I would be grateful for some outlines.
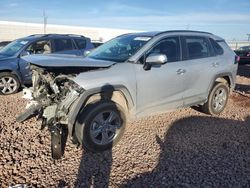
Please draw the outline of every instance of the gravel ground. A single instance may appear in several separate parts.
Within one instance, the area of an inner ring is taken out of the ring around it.
[[[175,111],[134,121],[128,124],[126,132],[123,138],[113,150],[98,154],[87,153],[71,144],[67,144],[65,155],[62,160],[52,161],[50,154],[50,136],[47,130],[40,130],[40,126],[34,118],[22,124],[15,122],[15,116],[23,110],[25,103],[21,98],[21,93],[9,96],[0,96],[0,103],[0,187],[6,187],[12,184],[25,183],[31,187],[147,187],[250,187],[250,66],[240,66],[239,73],[237,77],[237,91],[231,95],[228,105],[223,114],[217,117],[212,117],[188,108]]]

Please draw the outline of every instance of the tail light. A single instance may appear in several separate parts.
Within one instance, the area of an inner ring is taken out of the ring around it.
[[[240,60],[240,56],[237,56],[236,54],[234,64],[238,64]]]

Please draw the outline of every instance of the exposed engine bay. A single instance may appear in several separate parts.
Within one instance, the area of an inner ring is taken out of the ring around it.
[[[98,68],[76,67],[42,67],[35,65],[30,65],[30,69],[32,70],[32,87],[24,89],[24,94],[23,98],[30,100],[26,108],[26,111],[18,116],[17,119],[18,122],[22,122],[34,116],[37,116],[37,118],[42,120],[42,128],[47,127],[51,133],[52,138],[51,139],[52,158],[57,159],[61,158],[63,154],[63,141],[67,135],[67,128],[69,111],[73,104],[85,90],[72,80],[81,72],[85,72]]]

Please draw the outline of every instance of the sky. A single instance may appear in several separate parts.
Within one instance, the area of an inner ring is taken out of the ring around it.
[[[48,18],[48,24],[75,25],[80,26],[99,27],[148,31],[158,31],[183,29],[207,31],[223,37],[228,40],[247,40],[247,36],[250,32],[250,0],[163,0],[89,0],[14,0],[1,0],[0,7],[0,20],[5,21],[18,21],[36,23],[43,23],[43,10],[45,10]]]

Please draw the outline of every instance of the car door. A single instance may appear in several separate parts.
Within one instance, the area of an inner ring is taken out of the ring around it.
[[[38,54],[49,54],[52,52],[51,45],[51,41],[48,39],[44,39],[40,40],[37,40],[28,45],[20,54],[20,57],[27,55]],[[23,81],[25,84],[29,84],[31,83],[32,73],[29,68],[29,62],[26,62],[24,59],[20,58],[19,59],[19,69],[22,75]]]
[[[146,56],[152,53],[157,53],[166,55],[168,59],[167,63],[160,66],[152,66],[150,70],[144,70],[142,64],[135,64],[136,69],[137,85],[137,109],[138,115],[160,113],[170,109],[181,107],[183,106],[183,75],[182,71],[185,67],[184,63],[181,61],[180,52],[180,42],[179,37],[169,37],[163,39],[156,44],[147,52]]]
[[[183,57],[185,60],[185,69],[186,71],[184,77],[185,78],[183,83],[185,92],[183,98],[185,107],[202,102],[207,98],[208,94],[208,90],[211,83],[220,65],[217,57],[213,54],[211,45],[206,37],[198,36],[183,36],[182,39],[183,53]]]

